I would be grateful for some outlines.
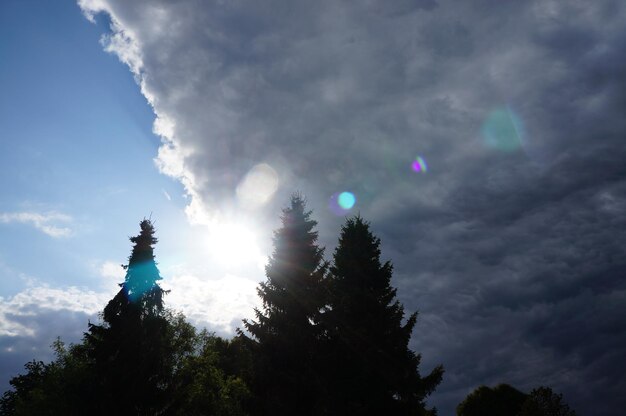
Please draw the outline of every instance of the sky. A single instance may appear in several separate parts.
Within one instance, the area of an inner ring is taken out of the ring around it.
[[[255,294],[281,213],[295,190],[304,193],[330,260],[344,217],[360,213],[381,239],[383,257],[394,262],[394,284],[407,312],[420,311],[411,347],[421,353],[424,374],[441,362],[446,370],[443,382],[427,402],[445,416],[475,387],[506,382],[526,392],[542,384],[554,387],[579,414],[616,415],[626,406],[626,273],[626,116],[626,7],[619,1],[456,1],[432,0],[305,1],[90,0],[6,0],[0,3],[0,258],[0,387],[30,359],[51,359],[50,345],[57,336],[75,342],[117,290],[138,224],[145,217],[154,219],[159,240],[155,252],[171,308],[183,311],[193,323],[228,337],[259,301]]]

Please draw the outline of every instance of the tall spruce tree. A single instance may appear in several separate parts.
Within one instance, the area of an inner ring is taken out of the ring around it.
[[[316,414],[316,409],[322,387],[318,372],[317,354],[320,336],[319,315],[325,304],[323,283],[328,268],[323,259],[323,249],[317,245],[317,233],[313,229],[317,223],[311,219],[311,212],[305,210],[305,201],[301,195],[293,195],[290,207],[283,210],[282,227],[274,232],[274,249],[266,269],[267,280],[260,284],[258,291],[263,307],[255,311],[257,320],[243,321],[252,338],[248,338],[255,365],[255,376],[251,386],[258,400],[254,408],[258,414],[275,416],[294,415],[304,416]]]
[[[94,370],[100,383],[101,395],[101,414],[136,415],[152,415],[161,413],[167,406],[169,395],[167,391],[171,375],[172,343],[168,341],[171,334],[167,318],[164,313],[163,300],[164,291],[157,283],[161,278],[153,253],[153,246],[158,240],[154,237],[155,229],[150,220],[145,219],[140,223],[141,233],[129,239],[134,244],[126,270],[125,281],[120,284],[121,289],[105,308],[103,314],[103,325],[90,324],[85,337],[95,366]]]
[[[439,365],[427,376],[421,377],[418,369],[421,357],[407,347],[417,320],[417,313],[410,315],[404,324],[404,308],[396,299],[396,289],[391,287],[392,267],[390,262],[380,263],[380,240],[371,233],[368,223],[358,216],[347,220],[342,228],[338,246],[335,251],[329,282],[330,304],[324,320],[328,329],[327,369],[331,380],[331,397],[329,403],[329,413],[336,415],[421,415],[434,413],[426,410],[424,400],[442,380],[443,368]]]

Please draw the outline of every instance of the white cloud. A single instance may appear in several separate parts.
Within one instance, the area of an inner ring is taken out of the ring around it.
[[[50,236],[56,238],[63,237],[67,237],[71,235],[72,231],[69,227],[59,226],[58,223],[64,223],[71,222],[72,218],[68,215],[54,212],[43,214],[31,212],[18,212],[16,213],[0,213],[0,222],[5,223],[20,223],[32,225],[37,229]]]
[[[167,307],[183,312],[192,323],[199,326],[206,327],[224,334],[233,334],[236,327],[241,325],[241,319],[253,316],[253,308],[259,305],[259,299],[256,292],[257,281],[230,274],[218,279],[210,278],[202,275],[209,272],[190,271],[183,267],[173,267],[161,271],[164,278],[160,283],[163,288],[170,291],[165,300]],[[119,283],[123,282],[125,277],[125,271],[118,263],[111,261],[106,261],[99,264],[98,271],[103,280],[102,289],[103,293],[98,296],[105,301],[99,306],[101,310],[119,289]],[[259,262],[258,253],[251,251],[249,260]],[[220,253],[220,257],[228,257],[228,247],[223,247]],[[242,245],[237,248],[241,258]],[[254,245],[250,245],[250,250],[255,249]],[[244,260],[239,258],[235,261],[240,262]]]
[[[172,289],[166,298],[168,305],[177,310],[181,310],[194,324],[211,328],[220,332],[233,335],[235,327],[241,327],[241,319],[253,317],[253,308],[260,305],[256,290],[258,283],[252,280],[234,276],[228,276],[215,280],[205,279],[189,274],[182,274],[164,280],[163,287]]]
[[[106,5],[106,0],[78,0],[78,3],[85,16],[90,22],[95,23],[95,15],[102,11],[106,10],[105,3]]]
[[[182,311],[193,324],[226,334],[233,334],[236,327],[241,326],[241,319],[253,316],[253,307],[259,304],[256,292],[257,282],[251,280],[230,276],[217,280],[204,279],[191,275],[181,275],[164,281],[163,287],[173,289],[166,297],[167,306],[178,311]],[[36,336],[38,328],[34,323],[51,312],[60,311],[79,312],[93,317],[103,309],[112,296],[110,292],[97,292],[78,287],[52,288],[44,285],[27,289],[11,297],[0,297],[0,336]]]
[[[119,289],[119,284],[123,282],[125,277],[125,271],[122,266],[118,263],[111,261],[105,261],[99,266],[98,271],[100,275],[103,279],[102,288],[105,289],[106,293],[115,294]]]
[[[44,316],[52,311],[61,311],[80,312],[90,315],[94,315],[102,309],[107,300],[107,295],[78,287],[54,288],[45,285],[33,286],[13,296],[4,298],[0,296],[0,336],[35,336],[37,331],[36,327],[29,325],[38,317]]]
[[[23,336],[36,337],[42,324],[51,313],[62,311],[73,313],[81,313],[94,319],[119,289],[118,284],[124,280],[125,270],[118,264],[111,261],[105,261],[98,266],[98,271],[103,280],[100,291],[75,286],[65,287],[51,287],[35,279],[29,279],[27,288],[13,296],[0,297],[0,336]],[[183,312],[195,325],[209,328],[223,334],[233,334],[236,327],[241,326],[241,319],[253,316],[253,308],[259,305],[259,299],[256,292],[257,282],[245,278],[229,275],[219,279],[211,279],[183,271],[178,271],[173,277],[164,279],[161,283],[162,287],[170,291],[165,300],[167,307]]]

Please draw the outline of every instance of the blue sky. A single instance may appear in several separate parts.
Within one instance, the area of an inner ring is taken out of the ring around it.
[[[3,64],[0,68],[0,123],[3,127],[0,155],[2,189],[6,190],[0,200],[0,297],[4,304],[2,334],[6,343],[3,359],[2,385],[6,386],[9,375],[15,373],[31,354],[45,359],[50,356],[48,345],[58,335],[69,341],[78,339],[88,319],[96,319],[96,314],[116,291],[116,284],[123,280],[121,265],[126,262],[131,246],[127,238],[137,233],[139,220],[151,215],[156,224],[160,241],[155,251],[163,274],[169,277],[177,270],[180,286],[186,282],[202,293],[197,280],[184,273],[199,270],[205,277],[204,282],[218,279],[209,291],[220,294],[233,292],[232,284],[218,280],[233,270],[241,270],[238,264],[217,270],[205,261],[211,243],[203,231],[190,225],[184,214],[186,201],[182,184],[160,173],[154,161],[161,139],[152,133],[154,114],[131,74],[115,55],[103,51],[99,38],[109,28],[109,19],[104,14],[93,23],[88,21],[74,2],[36,2],[8,1],[0,5],[0,53]],[[241,314],[243,306],[235,304],[236,313],[226,307],[224,314],[209,320],[199,311],[194,322],[228,334],[234,327],[230,321]],[[180,309],[186,304],[190,317],[189,303],[205,302],[202,298],[172,300],[170,306]],[[51,317],[48,333],[34,322],[38,315]],[[74,324],[69,328],[61,325],[63,313],[70,310]],[[254,281],[246,281],[247,296],[253,296]],[[255,263],[253,270],[255,280],[261,278],[260,268]],[[22,332],[33,333],[22,339]]]
[[[625,312],[626,147],[624,143],[626,90],[626,9],[620,1],[455,2],[446,0],[345,2],[333,0],[315,2],[272,0],[266,3],[140,0],[6,1],[0,3],[0,261],[0,386],[29,359],[50,357],[49,344],[58,336],[76,340],[114,292],[139,221],[152,213],[160,240],[156,252],[171,306],[182,311],[195,323],[229,335],[258,301],[253,288],[263,277],[263,265],[280,211],[293,191],[303,191],[319,225],[320,241],[330,259],[344,215],[360,212],[382,240],[383,256],[394,263],[394,283],[407,312],[421,311],[411,346],[422,354],[424,372],[442,362],[447,371],[431,402],[446,416],[474,387],[505,382],[527,391],[539,385],[552,385],[582,414],[617,415],[624,406]],[[353,209],[337,209],[337,197],[344,191],[356,196]]]
[[[176,203],[182,206],[180,185],[156,172],[150,156],[156,152],[160,140],[151,133],[152,111],[137,89],[132,76],[113,55],[104,53],[98,46],[100,31],[81,16],[80,9],[72,2],[32,2],[11,1],[3,3],[0,18],[2,65],[0,69],[0,84],[3,92],[0,101],[0,121],[3,127],[1,146],[2,188],[6,190],[0,202],[2,213],[28,212],[41,214],[60,213],[72,218],[68,221],[60,221],[57,225],[71,229],[69,237],[53,238],[26,224],[14,223],[2,224],[1,261],[12,273],[43,279],[53,285],[90,285],[93,278],[90,263],[109,258],[124,260],[127,248],[122,238],[133,231],[138,220],[152,212],[155,218],[176,216]],[[11,295],[24,288],[25,282],[10,276],[3,276],[3,295]],[[167,202],[162,189],[178,198]]]

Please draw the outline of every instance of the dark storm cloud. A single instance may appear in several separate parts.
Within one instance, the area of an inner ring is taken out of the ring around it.
[[[415,207],[398,219],[401,224],[412,224],[409,236],[396,224],[379,223],[383,242],[387,241],[389,256],[395,260],[400,294],[408,309],[423,311],[415,346],[424,352],[425,364],[432,366],[440,361],[447,364],[448,372],[442,390],[467,387],[467,382],[491,384],[506,382],[528,389],[539,384],[554,384],[582,411],[590,413],[597,400],[607,406],[600,414],[612,414],[610,408],[620,409],[618,389],[623,387],[620,362],[625,361],[624,304],[626,293],[624,248],[626,244],[626,220],[621,209],[626,198],[624,155],[616,146],[614,154],[589,154],[585,161],[567,159],[533,178],[533,186],[523,185],[528,179],[515,175],[493,187],[467,186],[452,193],[453,197],[442,205],[449,207],[438,215],[427,209],[424,216]],[[587,163],[603,165],[598,170],[586,169]],[[396,254],[392,251],[398,246],[404,247]],[[434,343],[428,339],[436,333]],[[596,183],[588,179],[590,172]]]
[[[413,345],[423,353],[423,371],[441,362],[447,367],[444,381],[431,400],[447,416],[468,392],[479,385],[506,382],[527,390],[540,384],[553,385],[582,414],[617,415],[626,403],[622,398],[626,340],[624,336],[625,296],[626,120],[626,10],[619,1],[451,2],[315,2],[227,3],[86,1],[79,2],[86,11],[110,13],[116,25],[108,47],[133,67],[161,122],[171,128],[159,130],[165,139],[159,162],[162,171],[180,179],[203,211],[229,211],[237,183],[255,163],[266,162],[275,168],[282,182],[277,196],[265,209],[251,214],[256,219],[274,217],[293,189],[305,191],[320,223],[321,241],[332,249],[341,220],[326,210],[328,197],[339,190],[351,190],[357,197],[357,207],[383,241],[383,254],[394,261],[398,292],[408,311],[419,309],[421,318]],[[429,163],[426,175],[411,172],[410,163],[418,153]],[[486,139],[482,134],[489,129],[512,137]]]

